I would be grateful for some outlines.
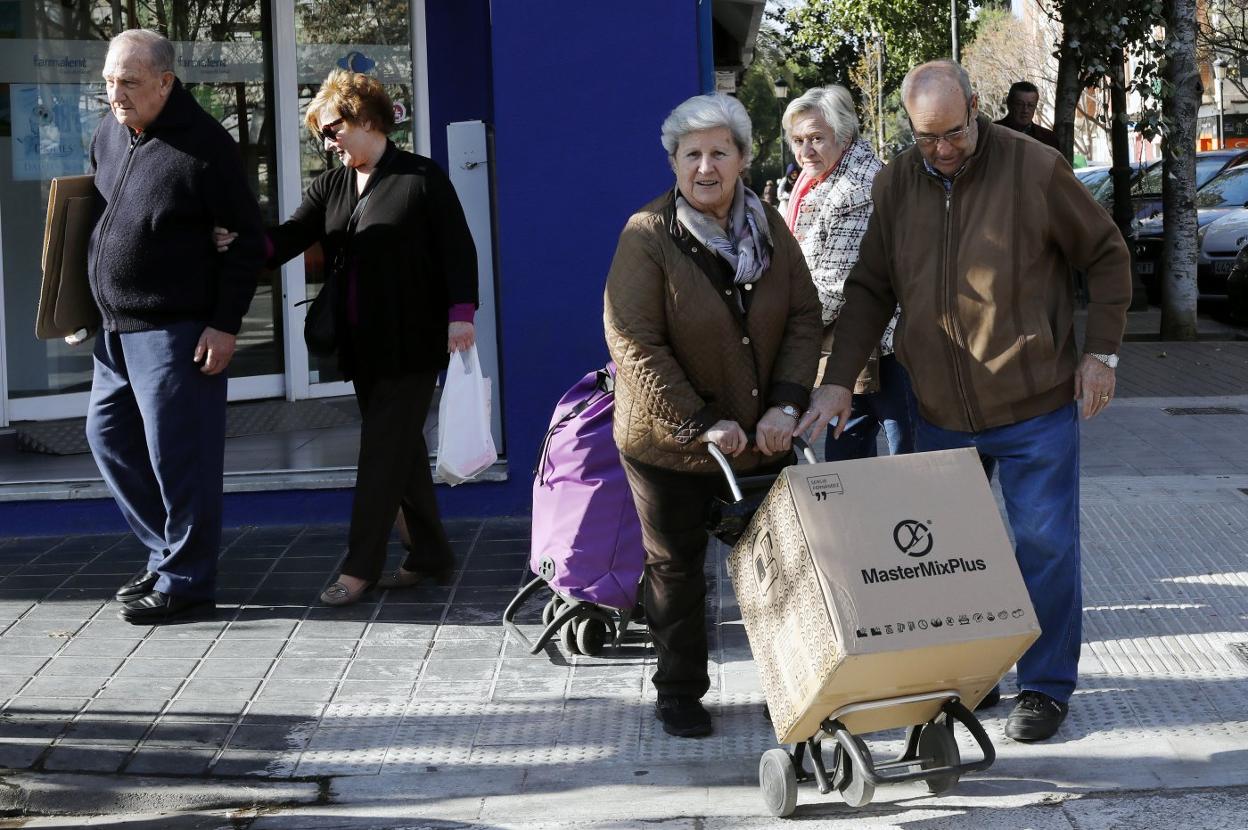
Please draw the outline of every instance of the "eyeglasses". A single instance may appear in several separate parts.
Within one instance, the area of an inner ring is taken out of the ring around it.
[[[335,129],[344,123],[346,117],[341,117],[320,127],[320,136],[325,140],[336,141],[339,130]]]
[[[932,148],[942,141],[951,145],[959,143],[968,136],[971,125],[971,111],[968,103],[966,123],[963,128],[945,133],[939,136],[914,133],[913,123],[910,124],[915,141],[920,146],[926,148]]]

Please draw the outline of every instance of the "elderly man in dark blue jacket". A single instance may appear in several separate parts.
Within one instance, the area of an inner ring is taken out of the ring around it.
[[[131,29],[111,40],[103,74],[113,117],[100,123],[90,149],[98,200],[87,269],[103,323],[96,344],[87,433],[94,457],[124,516],[149,553],[148,567],[116,592],[122,618],[137,624],[160,623],[213,610],[221,520],[227,368],[234,353],[235,339],[252,298],[264,254],[259,207],[246,182],[236,144],[218,122],[204,111],[175,77],[173,44],[154,32]],[[217,254],[210,234],[215,223],[240,231],[229,252]]]

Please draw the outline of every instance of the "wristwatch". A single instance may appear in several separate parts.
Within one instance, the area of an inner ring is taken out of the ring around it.
[[[802,412],[797,408],[790,404],[783,404],[777,407],[782,413],[792,418],[796,421],[800,419]]]
[[[1118,356],[1115,354],[1089,353],[1088,354],[1095,359],[1112,369],[1115,369],[1118,364],[1119,360]]]

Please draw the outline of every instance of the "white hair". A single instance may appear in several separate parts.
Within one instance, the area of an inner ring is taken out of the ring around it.
[[[109,41],[109,50],[122,45],[129,45],[138,49],[145,55],[145,62],[148,68],[155,73],[174,72],[175,54],[174,47],[170,41],[158,33],[147,29],[129,29],[121,32]]]
[[[731,133],[734,143],[748,165],[751,157],[752,127],[749,116],[742,104],[733,96],[717,93],[689,98],[671,111],[661,126],[661,142],[669,157],[674,157],[682,137],[694,132],[725,127]]]
[[[858,138],[860,133],[859,122],[851,93],[841,85],[830,85],[822,88],[813,88],[807,91],[788,105],[782,117],[782,125],[786,138],[791,138],[793,123],[797,118],[812,112],[820,116],[832,131],[834,144],[846,147]]]
[[[948,59],[929,61],[911,69],[904,78],[901,88],[901,99],[903,107],[907,105],[915,91],[916,85],[939,78],[955,81],[961,89],[965,100],[969,104],[973,96],[973,91],[969,75],[959,63]]]

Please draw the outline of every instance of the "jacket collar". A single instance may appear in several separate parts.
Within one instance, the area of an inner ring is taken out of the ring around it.
[[[194,111],[198,106],[197,102],[175,76],[172,89],[166,103],[153,121],[142,133],[146,134],[185,128],[191,124],[194,116]]]

